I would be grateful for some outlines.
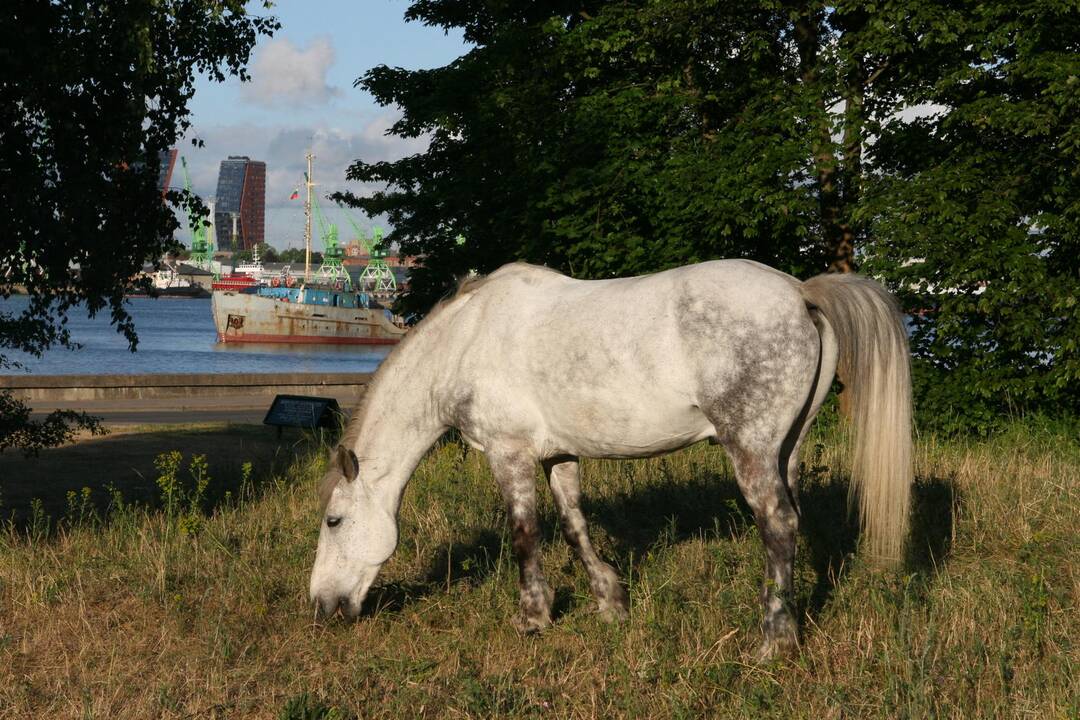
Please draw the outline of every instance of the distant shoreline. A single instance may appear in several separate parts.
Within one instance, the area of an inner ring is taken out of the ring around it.
[[[155,299],[159,298],[180,299],[209,299],[211,295],[210,291],[202,290],[202,293],[196,291],[182,292],[162,292],[156,296],[141,292],[125,293],[124,298],[146,298]],[[10,296],[29,296],[27,289],[24,285],[16,285],[7,287]]]

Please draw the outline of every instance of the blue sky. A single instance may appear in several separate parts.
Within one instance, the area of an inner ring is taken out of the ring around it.
[[[443,66],[469,50],[459,35],[404,20],[407,0],[279,0],[269,12],[256,3],[248,5],[254,13],[276,15],[282,26],[271,39],[260,38],[248,67],[253,80],[246,84],[232,78],[221,85],[200,78],[192,104],[192,127],[178,147],[187,160],[195,192],[207,200],[215,194],[218,163],[228,155],[244,155],[267,162],[266,240],[278,248],[302,245],[303,215],[301,202],[288,200],[289,193],[303,178],[305,148],[312,147],[316,155],[314,176],[320,195],[346,188],[360,194],[371,189],[344,181],[345,168],[359,157],[368,161],[393,159],[425,149],[422,141],[405,141],[385,135],[386,128],[400,115],[396,108],[379,107],[369,94],[352,86],[355,79],[379,63],[413,69]],[[335,209],[324,203],[332,221],[341,219]],[[204,148],[191,147],[190,137],[203,139]],[[340,222],[342,239],[350,237],[347,223]],[[178,163],[173,184],[183,183]],[[357,217],[363,227],[379,223]],[[182,230],[178,236],[187,243],[189,235]]]

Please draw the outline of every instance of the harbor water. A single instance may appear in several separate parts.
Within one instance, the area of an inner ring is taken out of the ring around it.
[[[132,298],[127,302],[139,339],[136,352],[130,351],[126,340],[111,323],[107,310],[90,320],[82,308],[69,312],[68,326],[73,340],[81,345],[77,350],[53,347],[39,358],[8,350],[0,351],[10,359],[22,363],[26,369],[0,368],[0,374],[22,374],[27,370],[37,375],[85,374],[231,373],[337,372],[373,372],[392,348],[387,346],[280,345],[227,345],[217,343],[209,299]],[[14,296],[0,302],[0,314],[19,315],[28,305],[28,297]]]

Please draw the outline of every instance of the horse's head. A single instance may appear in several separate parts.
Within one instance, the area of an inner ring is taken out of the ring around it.
[[[320,614],[331,615],[340,607],[346,617],[357,617],[364,599],[381,566],[394,551],[397,541],[397,524],[392,499],[359,476],[359,462],[352,451],[338,445],[320,487],[323,515],[315,562],[310,581],[310,596]]]

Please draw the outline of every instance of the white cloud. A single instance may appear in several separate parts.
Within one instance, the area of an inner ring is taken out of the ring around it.
[[[315,38],[307,48],[301,48],[285,38],[273,39],[263,44],[257,52],[250,70],[251,81],[242,85],[243,98],[254,104],[269,108],[285,108],[325,104],[341,93],[340,88],[329,85],[326,76],[335,59],[335,52],[329,37]]]
[[[204,142],[204,148],[192,150],[188,137],[178,147],[187,158],[194,191],[206,200],[215,195],[219,163],[229,155],[244,155],[267,163],[266,192],[266,241],[277,247],[299,246],[302,242],[304,219],[302,202],[288,199],[293,188],[302,183],[306,166],[305,152],[310,148],[315,156],[314,167],[315,192],[329,220],[338,224],[341,238],[347,241],[352,235],[351,227],[340,211],[325,197],[330,193],[347,190],[359,196],[370,194],[377,186],[345,181],[345,171],[358,158],[366,162],[389,161],[426,150],[428,139],[402,139],[384,134],[396,118],[387,113],[357,124],[356,130],[328,127],[290,127],[249,125],[215,126],[188,133]],[[387,223],[362,217],[358,211],[351,214],[364,227],[380,224],[386,229]],[[181,230],[177,236],[186,243],[190,240],[187,232]],[[174,175],[174,184],[179,186],[182,181]]]

